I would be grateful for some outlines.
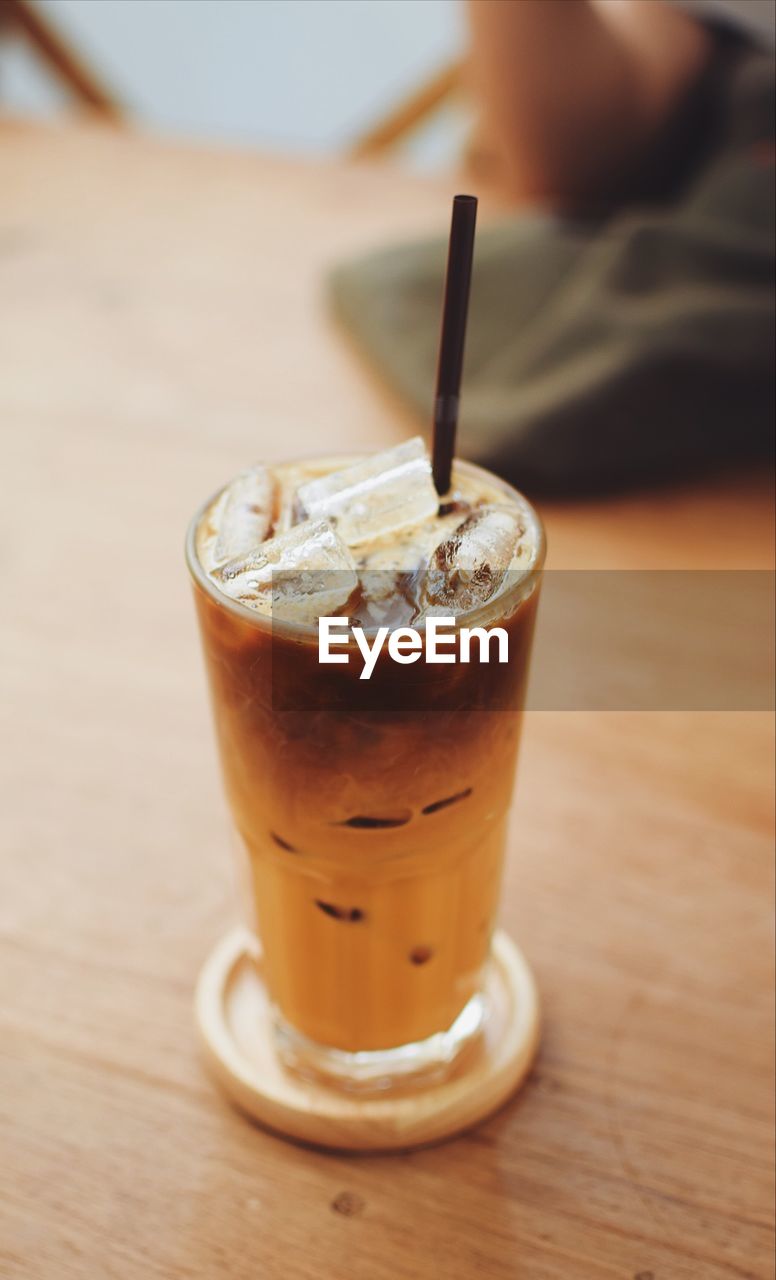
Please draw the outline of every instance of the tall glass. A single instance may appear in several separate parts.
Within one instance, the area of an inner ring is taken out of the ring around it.
[[[260,952],[261,974],[274,1009],[278,1049],[289,1067],[349,1089],[369,1089],[444,1075],[481,1031],[488,1014],[484,984],[500,890],[505,840],[544,551],[542,525],[524,499],[494,475],[460,462],[453,474],[480,483],[499,501],[532,513],[539,543],[534,566],[527,574],[511,574],[498,596],[457,620],[459,626],[503,627],[509,636],[509,663],[430,664],[396,665],[384,650],[370,680],[360,680],[361,660],[331,666],[319,663],[317,628],[269,618],[221,594],[203,571],[196,554],[197,527],[209,503],[191,521],[187,546],[227,795],[248,872],[248,913]]]

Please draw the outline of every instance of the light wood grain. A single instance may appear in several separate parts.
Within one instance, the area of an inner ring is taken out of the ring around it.
[[[460,1141],[405,1156],[344,1158],[302,1150],[252,1127],[214,1092],[199,1058],[191,1011],[194,976],[211,946],[235,918],[226,830],[181,542],[187,517],[204,495],[245,462],[326,447],[375,448],[407,430],[408,418],[366,375],[326,319],[320,280],[328,262],[381,241],[445,228],[452,184],[403,178],[377,167],[327,167],[168,146],[94,130],[58,131],[0,125],[0,412],[4,477],[0,524],[3,613],[0,665],[6,732],[2,761],[3,887],[0,899],[0,1273],[12,1280],[243,1278],[247,1280],[605,1280],[652,1273],[656,1280],[769,1276],[772,1242],[771,720],[765,713],[533,713],[527,722],[502,917],[536,970],[546,1019],[539,1064],[519,1099]],[[768,484],[742,477],[635,498],[545,510],[554,564],[595,567],[758,567],[769,563],[772,510]]]

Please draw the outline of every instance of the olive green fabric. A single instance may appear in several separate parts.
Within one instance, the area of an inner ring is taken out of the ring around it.
[[[768,55],[748,51],[727,64],[717,86],[720,125],[712,146],[704,145],[685,184],[666,203],[630,205],[595,222],[520,215],[477,233],[457,452],[491,467],[527,490],[578,492],[617,487],[768,453],[773,415],[774,266],[773,63]],[[443,239],[382,251],[334,270],[329,288],[335,312],[374,365],[417,412],[421,426],[431,419],[446,249]]]

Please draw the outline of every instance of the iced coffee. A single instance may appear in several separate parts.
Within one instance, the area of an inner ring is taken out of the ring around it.
[[[295,1068],[354,1088],[387,1085],[409,1073],[443,1073],[478,1034],[488,1013],[481,988],[496,911],[544,546],[540,522],[526,499],[494,476],[466,463],[456,463],[450,493],[437,495],[424,443],[417,438],[371,458],[327,458],[246,470],[209,501],[191,525],[188,548],[225,783],[245,870],[251,922],[260,946],[262,976],[275,1010],[280,1051]],[[470,661],[426,662],[427,633],[432,619],[452,619],[450,654],[458,629],[470,629]],[[367,680],[356,628],[368,644],[402,627],[420,636],[418,659],[396,662],[383,642]],[[321,662],[319,618],[339,618],[338,661]],[[488,633],[498,627],[508,636],[508,661],[485,660]]]

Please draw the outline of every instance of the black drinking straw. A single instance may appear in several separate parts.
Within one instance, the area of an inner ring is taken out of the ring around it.
[[[459,399],[470,288],[477,207],[477,198],[470,195],[456,195],[453,202],[438,362],[437,379],[433,421],[433,457],[432,464],[434,484],[440,496],[449,491],[458,417]]]

